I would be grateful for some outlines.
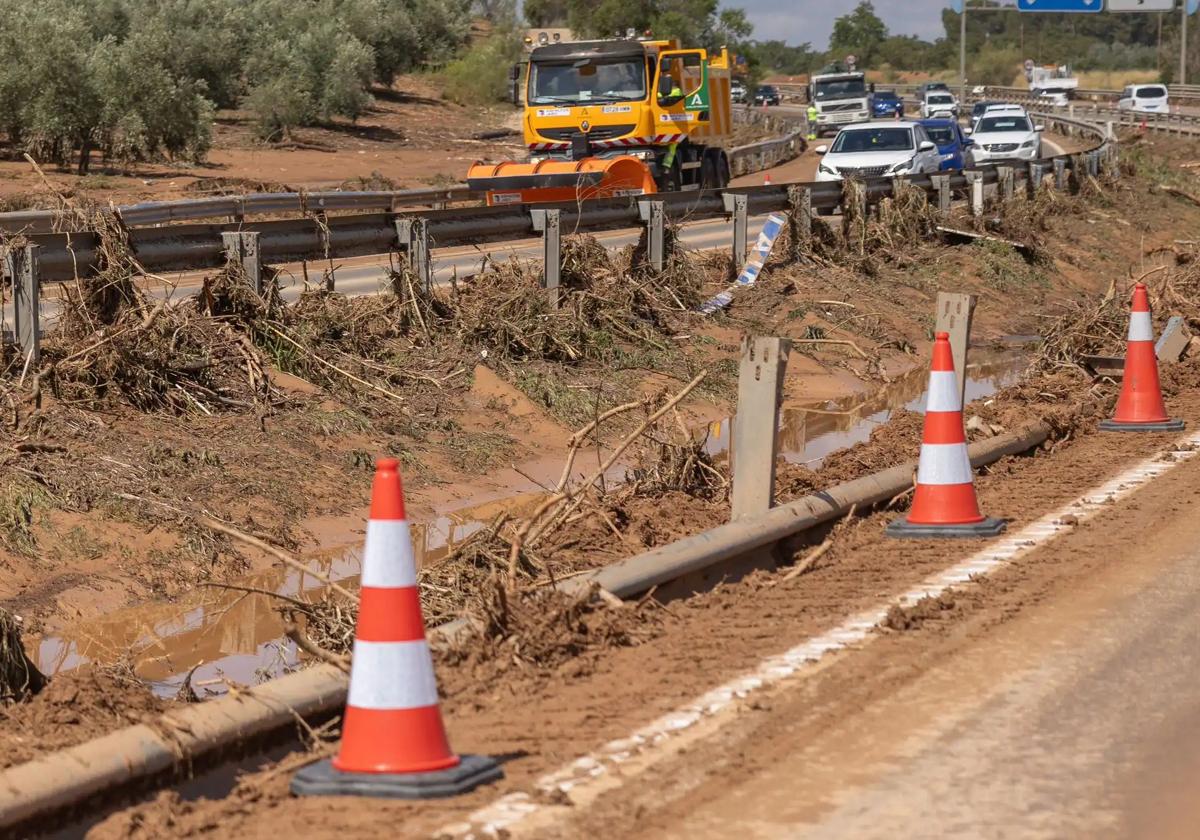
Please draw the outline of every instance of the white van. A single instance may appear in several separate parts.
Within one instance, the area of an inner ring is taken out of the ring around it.
[[[1158,83],[1149,85],[1130,85],[1125,87],[1118,103],[1118,110],[1146,113],[1170,113],[1167,87]]]

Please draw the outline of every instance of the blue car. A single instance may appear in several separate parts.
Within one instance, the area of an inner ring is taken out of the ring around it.
[[[895,91],[876,91],[872,97],[872,109],[874,117],[890,117],[900,119],[904,119],[904,103]]]
[[[925,129],[930,138],[937,146],[941,159],[940,170],[958,170],[971,167],[974,163],[970,148],[975,142],[965,135],[958,122],[947,119],[926,119],[918,121]]]

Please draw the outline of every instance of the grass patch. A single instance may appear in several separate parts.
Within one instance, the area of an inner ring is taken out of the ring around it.
[[[571,429],[579,428],[592,420],[596,412],[596,396],[594,390],[567,382],[560,375],[549,370],[519,370],[512,380],[513,384],[535,404],[543,409],[552,417]],[[611,406],[602,405],[601,410]]]
[[[978,249],[980,277],[986,284],[1001,292],[1032,288],[1048,288],[1049,280],[1037,266],[1031,264],[1013,247],[1003,242],[988,240],[980,240],[974,247]]]
[[[486,431],[468,431],[459,429],[447,441],[449,450],[450,462],[456,469],[469,473],[481,473],[508,460],[515,444],[512,438],[502,433]]]
[[[48,506],[50,497],[43,488],[29,481],[18,479],[9,482],[0,493],[0,546],[15,554],[30,557],[35,556],[37,549],[37,542],[33,532],[33,527],[37,511]]]

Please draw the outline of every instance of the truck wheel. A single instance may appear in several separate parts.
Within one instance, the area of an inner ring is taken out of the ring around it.
[[[682,174],[678,159],[677,159],[668,170],[659,176],[658,183],[659,190],[663,192],[680,192],[682,184]]]
[[[700,190],[707,191],[717,188],[717,178],[712,156],[706,153],[701,161]]]
[[[718,168],[719,186],[723,189],[728,186],[731,180],[731,172],[728,158],[724,152],[718,153]]]

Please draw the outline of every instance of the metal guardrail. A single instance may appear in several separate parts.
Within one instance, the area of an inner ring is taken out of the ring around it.
[[[1064,108],[1060,108],[1053,112],[1038,114],[1044,117],[1054,117],[1074,123],[1090,124],[1098,121],[1119,126],[1143,127],[1147,130],[1186,135],[1200,134],[1200,115],[1173,113],[1145,113],[1073,102]],[[986,98],[996,98],[1020,104],[1045,106],[1044,102],[1026,92],[1022,91],[1014,94],[999,94],[992,97],[975,97],[975,99]],[[1065,117],[1057,116],[1065,113]]]
[[[405,208],[428,207],[441,210],[453,202],[482,201],[483,195],[468,189],[466,185],[454,185],[449,187],[390,191],[326,191],[252,194],[136,204],[116,208],[124,225],[135,227],[224,218],[240,224],[253,215],[310,214],[319,218],[330,212],[349,211],[372,212],[396,212]],[[803,131],[796,128],[797,119],[771,115],[770,121],[789,129],[784,137],[743,145],[729,151],[730,164],[733,175],[742,175],[773,166],[798,154],[803,148]],[[0,234],[33,234],[62,232],[65,226],[60,213],[49,210],[28,210],[0,213]],[[751,109],[739,109],[734,113],[748,122],[761,122],[762,117]]]
[[[431,248],[542,236],[549,287],[561,260],[561,230],[590,232],[645,226],[651,265],[662,268],[665,224],[721,218],[731,220],[735,264],[745,259],[749,216],[788,210],[802,220],[840,209],[848,186],[836,181],[658,194],[591,201],[582,204],[467,207],[425,211],[418,214],[390,212],[221,224],[193,224],[129,228],[129,245],[140,266],[150,274],[218,268],[234,260],[241,263],[249,278],[262,278],[262,265],[402,252],[424,283],[432,284]],[[1051,173],[1058,187],[1066,188],[1070,171],[1082,165],[1094,176],[1115,162],[1116,143],[1105,127],[1053,114],[1037,114],[1038,118],[1068,133],[1089,134],[1098,141],[1090,151],[1017,165],[896,178],[873,178],[859,183],[867,205],[875,204],[893,194],[897,180],[934,194],[939,209],[948,213],[953,196],[967,198],[974,213],[983,213],[985,189],[993,185],[1008,197],[1022,182],[1032,191]],[[28,234],[26,245],[5,250],[3,275],[12,280],[17,344],[36,361],[39,329],[37,317],[41,283],[93,276],[103,269],[98,233],[84,231]]]
[[[424,205],[437,206],[478,197],[462,184],[446,188],[387,191],[323,191],[296,193],[258,193],[241,196],[226,196],[163,202],[148,202],[116,208],[122,220],[128,226],[145,226],[223,217],[239,221],[250,215],[297,213],[323,214],[332,211],[359,210],[374,210],[387,211]],[[60,214],[50,210],[27,210],[0,214],[0,231],[8,233],[52,233],[62,224]]]

